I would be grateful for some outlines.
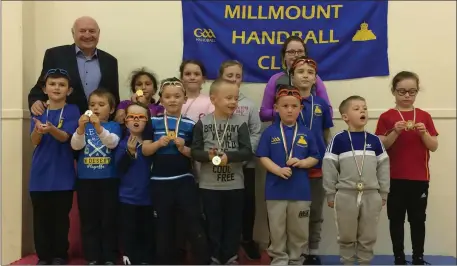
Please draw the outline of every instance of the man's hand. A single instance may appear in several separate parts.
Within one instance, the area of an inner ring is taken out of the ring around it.
[[[31,113],[36,116],[42,115],[47,107],[47,106],[46,102],[45,102],[38,100],[34,102],[31,107]]]

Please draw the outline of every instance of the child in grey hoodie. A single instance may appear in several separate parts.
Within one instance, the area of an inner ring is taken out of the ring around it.
[[[253,230],[255,219],[256,210],[255,205],[255,174],[256,160],[252,159],[251,161],[244,162],[243,172],[244,176],[244,200],[243,217],[242,240],[241,244],[248,258],[252,260],[260,259],[260,254],[258,246],[253,239]],[[256,151],[260,137],[261,127],[262,126],[259,115],[259,108],[248,98],[240,92],[238,102],[238,106],[235,112],[235,114],[239,115],[248,126],[249,130],[251,144],[253,152]],[[241,84],[243,75],[243,65],[239,62],[235,60],[230,60],[222,63],[219,70],[219,78],[221,78],[236,83],[239,88]]]
[[[215,107],[215,111],[199,120],[194,128],[191,150],[192,159],[201,162],[199,185],[204,211],[207,221],[207,229],[211,250],[212,264],[237,264],[237,256],[242,228],[243,197],[244,193],[243,162],[250,160],[253,156],[250,140],[248,127],[240,115],[233,114],[238,105],[239,89],[236,84],[226,80],[218,79],[212,83],[210,90],[210,98]]]
[[[338,243],[340,247],[341,262],[346,265],[353,265],[356,256],[360,265],[369,264],[373,257],[373,249],[377,239],[377,226],[380,213],[386,202],[390,186],[390,171],[389,158],[380,139],[376,135],[366,132],[364,128],[368,120],[368,114],[365,99],[359,96],[351,96],[341,103],[339,109],[343,119],[348,125],[348,129],[336,134],[327,148],[323,161],[323,183],[327,196],[328,206],[334,208],[338,234]]]

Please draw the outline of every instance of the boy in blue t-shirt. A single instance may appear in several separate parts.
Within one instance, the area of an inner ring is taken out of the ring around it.
[[[176,226],[175,226],[177,211],[185,222],[185,228],[192,250],[192,254],[196,264],[203,265],[208,264],[209,259],[206,236],[201,223],[201,212],[197,190],[192,170],[190,147],[192,139],[192,133],[195,121],[181,115],[182,106],[186,100],[186,95],[184,87],[180,80],[176,78],[170,78],[163,81],[159,91],[160,101],[165,108],[165,114],[157,117],[152,117],[151,123],[147,125],[142,135],[143,142],[142,149],[143,156],[153,156],[153,166],[151,172],[151,195],[156,215],[156,263],[170,265],[179,264],[175,242]]]
[[[142,147],[142,134],[151,115],[148,107],[140,103],[132,103],[126,107],[125,125],[129,134],[127,134],[117,147],[115,155],[117,168],[120,179],[119,193],[122,243],[124,264],[129,265],[151,265],[153,261],[153,256],[154,250],[153,245],[154,241],[153,226],[153,210],[151,205],[150,188],[150,171],[152,163],[152,156],[143,156],[141,151]]]
[[[317,164],[321,158],[312,132],[305,126],[296,122],[302,108],[300,92],[295,87],[287,86],[281,86],[276,95],[275,109],[279,114],[281,121],[268,127],[262,134],[256,154],[260,159],[261,164],[266,168],[267,172],[265,188],[265,194],[267,209],[270,234],[270,245],[267,251],[272,259],[271,265],[302,264],[301,252],[308,243],[308,222],[310,211],[311,197],[307,170]]]
[[[119,124],[108,119],[115,110],[115,98],[109,91],[102,89],[97,89],[89,95],[89,110],[82,115],[78,121],[79,125],[71,140],[71,145],[74,150],[84,150],[79,155],[77,166],[78,177],[77,192],[78,204],[81,223],[81,231],[84,256],[89,263],[95,265],[101,263],[114,264],[118,257],[117,226],[118,191],[119,181],[116,171],[113,151],[118,145],[121,133],[121,128]]]
[[[71,209],[73,200],[73,192],[76,176],[73,159],[73,154],[69,140],[71,135],[76,129],[79,116],[79,110],[77,106],[72,104],[66,104],[66,98],[72,91],[70,85],[70,78],[66,70],[60,69],[50,69],[45,73],[43,91],[48,97],[46,109],[42,115],[32,116],[31,127],[31,141],[36,147],[33,153],[29,187],[33,210],[34,242],[40,265],[51,264],[66,264],[68,257],[67,253],[69,246],[68,238],[69,226],[69,213]]]
[[[329,105],[326,101],[318,96],[312,94],[312,89],[315,84],[317,76],[317,65],[315,61],[305,56],[296,59],[292,65],[289,72],[292,84],[299,89],[302,99],[301,101],[303,108],[297,121],[309,128],[314,135],[319,152],[323,157],[327,146],[330,134],[330,130],[333,126],[332,118]],[[310,209],[309,226],[309,250],[303,250],[306,258],[306,264],[311,265],[320,265],[321,262],[318,256],[318,250],[321,237],[321,230],[323,219],[323,206],[325,195],[323,187],[322,160],[308,171],[312,201]]]

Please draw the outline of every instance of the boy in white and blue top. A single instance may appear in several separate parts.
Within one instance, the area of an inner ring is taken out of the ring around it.
[[[38,258],[38,264],[65,264],[68,256],[67,252],[69,245],[68,239],[69,225],[69,213],[72,206],[74,185],[76,178],[76,173],[74,168],[73,155],[69,140],[71,135],[76,129],[80,111],[76,105],[66,104],[67,95],[71,93],[70,80],[67,71],[60,69],[51,69],[44,76],[44,85],[43,89],[48,98],[47,108],[42,115],[32,116],[31,127],[31,141],[36,147],[33,153],[29,187],[33,210],[34,242]]]
[[[117,227],[118,191],[119,181],[116,170],[113,150],[117,147],[121,134],[121,126],[116,122],[108,120],[115,110],[115,97],[107,91],[102,89],[97,89],[89,95],[89,110],[80,117],[78,128],[71,139],[71,145],[74,150],[80,150],[77,166],[78,172],[77,194],[81,225],[82,244],[85,259],[91,264],[112,264],[118,259],[117,244]]]
[[[361,264],[369,264],[373,257],[373,250],[377,237],[377,226],[380,213],[387,200],[390,184],[390,169],[388,156],[381,141],[376,135],[366,132],[364,128],[368,120],[368,115],[365,99],[359,96],[351,96],[342,102],[339,109],[343,119],[348,125],[349,129],[338,133],[334,136],[326,151],[323,162],[323,169],[324,187],[327,197],[328,205],[334,209],[338,233],[338,242],[340,246],[341,263],[353,265],[355,258]]]
[[[153,165],[151,172],[151,197],[156,215],[156,260],[157,264],[165,264],[170,265],[179,264],[175,242],[175,230],[176,210],[186,222],[186,230],[196,264],[206,264],[210,261],[207,251],[206,237],[201,222],[201,215],[199,202],[193,174],[189,147],[192,140],[192,133],[195,122],[188,118],[181,116],[182,105],[186,100],[184,87],[180,80],[175,78],[163,80],[159,92],[160,100],[165,108],[165,115],[153,117],[143,132],[142,137],[143,141],[142,152],[144,156],[152,156]]]

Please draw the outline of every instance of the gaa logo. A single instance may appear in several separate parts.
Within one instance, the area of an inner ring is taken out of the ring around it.
[[[196,28],[193,33],[196,38],[196,41],[201,42],[215,42],[216,37],[214,33],[211,29],[208,29]]]

